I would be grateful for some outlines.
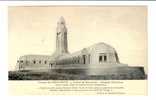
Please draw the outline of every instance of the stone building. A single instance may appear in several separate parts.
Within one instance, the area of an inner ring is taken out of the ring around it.
[[[60,17],[59,21],[57,22],[56,35],[56,50],[53,55],[29,55],[21,56],[17,62],[17,66],[19,70],[28,70],[35,71],[40,70],[38,71],[49,70],[63,70],[62,72],[66,70],[69,71],[79,71],[77,70],[85,71],[85,74],[90,75],[112,75],[119,76],[122,74],[123,74],[129,77],[131,75],[135,75],[135,77],[141,77],[145,75],[143,67],[136,66],[131,67],[126,64],[124,64],[120,63],[118,55],[116,50],[111,46],[107,44],[102,42],[98,43],[74,53],[69,53],[68,51],[68,47],[67,30],[65,21],[63,17]]]
[[[17,62],[17,65],[15,66],[17,66],[19,70],[39,70],[48,69],[49,67],[49,62],[51,61],[52,57],[47,55],[23,55],[25,56],[21,56]]]
[[[67,33],[67,30],[65,21],[63,17],[60,17],[60,18],[57,23],[56,34],[56,51],[52,54],[54,55],[27,55],[21,56],[17,62],[16,66],[17,66],[19,70],[42,70],[40,69],[44,70],[48,70],[50,66],[48,65],[50,65],[50,61],[52,61],[60,56],[69,54],[68,51]]]

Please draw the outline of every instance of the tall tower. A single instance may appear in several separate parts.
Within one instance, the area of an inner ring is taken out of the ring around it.
[[[57,56],[64,55],[62,54],[67,54],[68,53],[68,49],[67,34],[67,30],[64,18],[61,16],[58,21],[57,23],[56,34],[56,52]]]

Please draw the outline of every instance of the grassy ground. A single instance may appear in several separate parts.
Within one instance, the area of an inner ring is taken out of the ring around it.
[[[130,78],[128,74],[128,76],[124,75],[108,75],[92,76],[86,75],[81,72],[81,74],[68,72],[58,72],[54,71],[40,72],[23,71],[22,71],[9,71],[9,77],[8,75],[9,80],[131,80],[142,79],[146,79],[146,76],[131,76]]]

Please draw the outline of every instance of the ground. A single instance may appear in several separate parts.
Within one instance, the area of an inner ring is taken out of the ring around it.
[[[136,80],[141,79],[139,80],[146,79],[147,76],[145,75],[137,76],[139,75],[130,75],[132,76],[123,74],[115,75],[112,74],[108,75],[87,75],[82,73],[84,72],[80,73],[82,74],[76,73],[73,71],[64,71],[58,70],[60,71],[53,71],[41,72],[25,71],[9,71],[9,77],[8,75],[9,80]]]

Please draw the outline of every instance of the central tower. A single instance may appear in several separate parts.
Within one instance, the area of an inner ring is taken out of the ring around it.
[[[68,47],[67,34],[67,30],[65,21],[63,17],[61,16],[58,21],[57,23],[56,34],[56,52],[57,56],[64,55],[62,54],[67,54],[68,52]]]

